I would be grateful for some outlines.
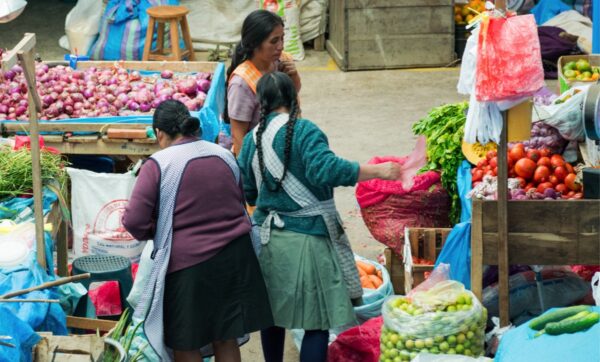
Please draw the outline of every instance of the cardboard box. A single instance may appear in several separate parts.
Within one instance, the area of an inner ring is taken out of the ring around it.
[[[564,77],[562,69],[565,64],[572,61],[577,61],[581,59],[588,60],[591,66],[600,66],[600,55],[570,55],[560,57],[557,65],[558,69],[559,91],[561,94],[574,86],[590,85],[598,82],[569,81]]]

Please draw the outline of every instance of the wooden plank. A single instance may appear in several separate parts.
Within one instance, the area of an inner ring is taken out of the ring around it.
[[[393,8],[379,8],[357,9],[348,10],[349,41],[351,42],[356,39],[361,39],[381,37],[383,39],[396,39],[395,36],[440,34],[447,35],[453,32],[454,24],[453,9],[451,6],[441,7],[436,7],[418,6],[420,7],[408,8],[403,7]],[[437,49],[429,49],[429,53],[435,53]],[[388,44],[384,43],[386,49]],[[411,37],[411,39],[416,39],[416,37]]]
[[[97,143],[98,139],[98,138],[97,134],[93,136],[71,136],[66,138],[65,141],[69,143]]]
[[[483,266],[483,254],[482,213],[482,201],[472,201],[472,218],[471,241],[471,290],[480,301],[482,300],[482,288]]]
[[[420,256],[419,251],[419,241],[422,237],[423,231],[424,230],[416,228],[414,229],[408,228],[407,227],[406,232],[408,234],[408,238],[410,242],[411,249],[412,255],[417,257]]]
[[[446,7],[454,5],[452,0],[347,0],[347,9],[363,9],[386,8],[418,7],[434,7],[439,6]]]
[[[324,51],[325,49],[325,44],[326,40],[325,38],[325,34],[322,34],[315,38],[313,42],[313,47],[315,51]]]
[[[196,61],[192,62],[184,61],[164,61],[160,62],[144,61],[86,61],[77,63],[77,69],[83,70],[88,69],[91,67],[104,68],[118,66],[127,69],[153,71],[171,70],[175,72],[214,72],[218,64],[217,62]]]
[[[424,237],[424,259],[429,260],[435,262],[437,256],[436,253],[436,244],[437,232],[435,231],[426,231]]]
[[[189,57],[188,58],[189,61],[193,61],[195,60],[195,56],[191,37],[188,23],[187,18],[188,17],[184,16],[181,21],[182,35],[184,39],[184,42],[189,53]]]
[[[348,70],[387,69],[444,66],[451,62],[454,58],[454,35],[448,34],[410,35],[388,36],[384,35],[379,36],[371,35],[355,36],[348,42]]]
[[[107,130],[106,135],[109,139],[147,139],[147,134],[145,129],[121,129],[109,127]]]
[[[17,64],[18,58],[18,51],[25,52],[31,51],[35,47],[36,39],[34,33],[25,33],[21,41],[12,49],[3,55],[1,62],[1,66],[4,71],[8,70]]]
[[[498,288],[500,325],[505,326],[510,323],[509,310],[509,262],[508,239],[508,225],[509,221],[508,214],[508,186],[507,182],[508,176],[508,163],[507,159],[508,145],[507,137],[508,131],[507,113],[502,111],[502,129],[500,137],[500,142],[498,146],[498,187],[497,191],[498,229],[498,274],[499,279]]]
[[[87,330],[99,330],[103,332],[109,331],[116,326],[117,322],[115,321],[97,319],[83,318],[81,317],[67,316],[67,327],[72,328]]]
[[[59,276],[64,277],[68,276],[69,272],[68,271],[68,226],[66,222],[62,221],[59,226],[58,232],[56,236],[57,260],[57,272]]]
[[[179,61],[183,60],[182,59],[181,50],[179,46],[180,42],[179,41],[179,24],[177,20],[171,20],[169,30],[171,40],[172,56],[172,60]]]
[[[146,129],[146,127],[151,126],[151,123],[85,123],[69,122],[52,121],[48,122],[39,122],[39,132],[103,132],[109,127],[112,129]],[[28,131],[30,126],[29,122],[2,122],[2,125],[7,132],[10,133]],[[54,137],[54,135],[46,135],[43,137]]]
[[[46,146],[55,148],[61,153],[65,154],[112,155],[133,155],[148,156],[160,150],[158,143],[155,142],[151,144],[147,143],[136,143],[132,142],[122,143],[95,142],[91,143],[82,143],[63,142],[59,143],[46,143]]]
[[[145,41],[143,53],[142,60],[145,61],[149,60],[149,57],[152,45],[152,41],[155,24],[155,20],[153,17],[149,17],[149,19]],[[158,26],[160,27],[163,25],[159,23]],[[161,48],[162,50],[162,45]]]
[[[45,143],[50,142],[62,142],[64,138],[63,135],[45,135],[41,137],[43,138]]]

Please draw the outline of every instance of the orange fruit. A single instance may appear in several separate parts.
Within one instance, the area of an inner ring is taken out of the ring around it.
[[[455,18],[455,23],[457,24],[461,24],[463,23],[463,19],[461,15],[460,14],[456,14],[454,20]]]
[[[466,22],[468,23],[472,22],[471,21],[475,16],[471,14],[469,14],[465,19]]]
[[[470,14],[470,10],[466,6],[462,8],[461,14],[465,17]]]

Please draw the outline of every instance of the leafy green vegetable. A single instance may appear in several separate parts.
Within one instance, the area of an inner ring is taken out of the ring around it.
[[[460,218],[460,201],[456,181],[458,167],[464,158],[461,148],[466,118],[467,102],[445,105],[432,109],[426,118],[424,118],[415,123],[412,128],[414,133],[418,135],[424,135],[427,139],[427,152],[428,164],[421,170],[422,172],[432,170],[441,172],[441,179],[442,185],[448,193],[451,200],[450,221],[454,224],[458,222]]]

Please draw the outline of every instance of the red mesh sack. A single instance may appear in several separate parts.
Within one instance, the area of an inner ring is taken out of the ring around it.
[[[359,183],[356,190],[356,197],[360,206],[363,219],[367,227],[374,238],[394,250],[398,255],[402,255],[405,227],[446,227],[450,226],[448,214],[450,202],[447,192],[441,186],[439,173],[430,171],[412,176],[413,185],[406,191],[401,181],[389,181],[377,179]],[[420,151],[416,150],[410,156],[401,158],[395,157],[376,157],[369,161],[370,165],[387,162],[397,162],[403,165],[415,157],[415,153]]]
[[[475,93],[477,101],[499,101],[532,95],[544,86],[544,73],[541,54],[541,48],[534,16],[530,14],[505,18],[491,18],[487,21],[482,22],[479,38],[477,57],[477,64]]]
[[[88,295],[95,307],[97,316],[112,316],[119,315],[123,312],[120,299],[119,283],[116,281],[107,281],[96,288],[89,290]],[[136,275],[139,264],[135,263],[132,266],[132,276],[135,281]]]
[[[328,348],[327,359],[328,362],[378,362],[380,353],[380,336],[383,323],[383,319],[381,316],[369,320],[363,324],[359,326],[351,328],[340,334],[335,341],[330,344]]]

